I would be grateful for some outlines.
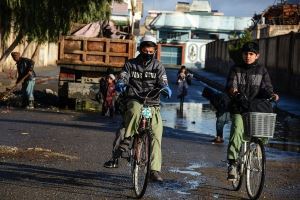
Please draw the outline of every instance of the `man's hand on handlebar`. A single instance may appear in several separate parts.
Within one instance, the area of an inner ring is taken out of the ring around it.
[[[171,98],[172,94],[172,92],[169,86],[167,85],[163,87],[163,90],[161,94],[165,97],[167,98]]]
[[[121,92],[119,93],[125,92],[126,89],[126,85],[123,80],[122,81],[121,79],[117,81],[116,86],[115,88],[117,92]]]
[[[273,93],[270,99],[270,100],[277,101],[279,100],[279,95],[278,95],[274,93]]]

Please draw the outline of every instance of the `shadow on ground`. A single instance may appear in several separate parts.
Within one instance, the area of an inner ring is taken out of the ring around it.
[[[104,172],[100,172],[77,170],[73,171],[47,167],[38,166],[23,164],[19,164],[4,162],[0,162],[0,184],[11,184],[19,186],[34,188],[38,188],[42,187],[51,190],[80,194],[93,195],[104,198],[109,198],[120,199],[129,198],[126,195],[131,188],[130,183],[130,177]]]

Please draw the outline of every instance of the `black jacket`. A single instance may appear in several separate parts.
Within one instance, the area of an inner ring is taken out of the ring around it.
[[[256,99],[270,98],[273,93],[273,87],[268,73],[266,68],[255,63],[251,65],[242,64],[244,65],[236,65],[232,67],[229,73],[227,80],[226,91],[228,91],[233,88],[238,90],[238,92],[244,95],[248,103],[250,103]],[[231,109],[231,113],[236,113],[247,112],[248,106],[243,103],[238,102],[233,98]]]
[[[208,87],[205,87],[202,92],[202,96],[208,99],[213,106],[217,111],[217,117],[222,115],[226,112],[229,112],[229,108],[230,102],[231,101],[227,94],[220,92],[217,91]]]
[[[31,60],[31,59],[20,57],[19,61],[16,63],[17,67],[18,75],[17,82],[18,82],[24,77],[28,74],[29,71],[32,71],[32,75],[30,77],[26,78],[26,80],[25,81],[33,79],[33,78],[37,76],[36,75],[34,71],[33,72],[34,65],[34,61]]]
[[[166,72],[164,66],[157,59],[153,59],[146,64],[144,64],[141,55],[136,58],[132,59],[125,63],[124,67],[121,73],[121,75],[127,85],[129,83],[137,92],[140,96],[144,97],[147,93],[155,88],[161,88],[168,84]],[[127,98],[130,100],[136,100],[143,104],[143,99],[139,98],[129,86],[127,89]],[[159,104],[159,95],[158,98],[152,100],[147,102],[155,105]],[[155,91],[154,93],[149,95],[150,97],[155,95]]]

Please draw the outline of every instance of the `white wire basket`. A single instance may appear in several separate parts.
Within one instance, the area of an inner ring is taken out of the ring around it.
[[[243,118],[245,134],[252,137],[262,137],[273,138],[275,128],[276,118],[276,114],[274,113],[266,113],[254,112],[244,113]]]

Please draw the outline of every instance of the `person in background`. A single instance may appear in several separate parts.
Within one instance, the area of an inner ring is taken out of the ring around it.
[[[185,66],[183,65],[179,70],[177,74],[177,79],[176,84],[178,85],[177,94],[178,92],[177,98],[181,98],[186,96],[187,94],[188,85],[191,85],[191,82],[193,75],[189,73],[188,72]]]
[[[193,74],[189,73],[186,67],[187,66],[182,65],[180,69],[178,70],[177,75],[177,82],[178,80],[178,79],[184,76],[186,79],[187,84],[190,85],[191,85],[192,81],[191,83],[193,76]]]
[[[30,59],[23,57],[21,57],[19,52],[12,52],[11,55],[13,59],[16,63],[17,69],[17,79],[16,84],[18,84],[22,82],[22,90],[21,88],[22,94],[22,105],[28,109],[33,109],[34,107],[34,94],[35,79],[36,75],[33,69],[34,67],[34,61]]]
[[[216,144],[220,144],[224,142],[223,133],[224,126],[230,121],[230,114],[229,109],[230,99],[227,94],[216,91],[208,87],[205,87],[202,92],[202,96],[208,99],[213,107],[216,109],[216,134],[217,132],[215,139],[211,141]]]
[[[115,83],[115,77],[113,74],[109,74],[106,78],[106,80],[101,79],[100,82],[100,92],[102,95],[103,102],[102,105],[102,115],[105,116],[109,111],[109,114],[112,118],[114,115],[115,109],[114,105],[116,96]]]

